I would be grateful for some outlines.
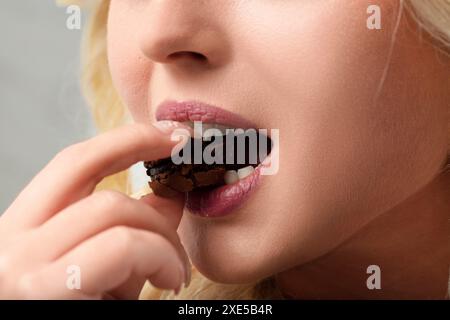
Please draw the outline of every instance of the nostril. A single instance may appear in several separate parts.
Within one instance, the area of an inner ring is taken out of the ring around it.
[[[197,52],[185,51],[179,51],[181,52],[176,52],[169,55],[167,59],[174,60],[182,58],[186,58],[194,60],[204,62],[202,61],[207,61],[207,57],[202,54]]]

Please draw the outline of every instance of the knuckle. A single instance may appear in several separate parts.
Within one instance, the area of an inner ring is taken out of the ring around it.
[[[57,153],[53,160],[53,162],[57,162],[59,161],[63,162],[70,161],[74,159],[76,159],[80,156],[82,148],[83,148],[83,142],[80,142],[66,147]]]
[[[152,243],[155,247],[159,247],[166,248],[169,250],[172,248],[174,248],[170,241],[165,237],[162,235],[158,233],[152,232],[146,232],[145,234],[147,238],[148,241]]]
[[[123,194],[117,191],[109,190],[103,190],[97,192],[93,194],[91,200],[97,208],[102,211],[106,210],[114,212],[119,210],[111,210],[128,203],[128,198]]]
[[[112,239],[111,243],[116,243],[117,245],[116,249],[118,254],[122,256],[128,253],[133,247],[133,245],[135,241],[135,236],[131,229],[128,228],[124,226],[118,226],[113,228],[112,227],[110,235]]]
[[[133,150],[138,150],[145,149],[154,138],[154,137],[151,130],[150,130],[148,125],[140,124],[135,124],[130,126],[128,132],[127,130],[127,134],[129,134],[128,140]]]
[[[131,131],[130,132],[136,140],[142,139],[142,141],[147,141],[144,139],[148,138],[149,135],[151,131],[149,131],[149,127],[150,128],[147,124],[137,123],[135,124],[134,124],[130,127]]]

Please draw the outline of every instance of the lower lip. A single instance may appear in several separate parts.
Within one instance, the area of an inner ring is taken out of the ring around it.
[[[260,183],[261,173],[261,165],[257,166],[254,171],[254,172],[247,177],[233,184],[219,187],[209,191],[195,191],[187,193],[186,208],[193,214],[198,216],[211,218],[228,216],[244,203]]]

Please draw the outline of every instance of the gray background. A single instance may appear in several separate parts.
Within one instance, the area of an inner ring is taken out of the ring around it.
[[[65,8],[57,7],[54,0],[2,0],[0,4],[0,165],[0,214],[6,209],[18,193],[43,166],[50,160],[57,151],[68,145],[91,136],[93,132],[89,110],[80,94],[79,77],[79,50],[82,30],[67,30],[66,25],[67,14]]]

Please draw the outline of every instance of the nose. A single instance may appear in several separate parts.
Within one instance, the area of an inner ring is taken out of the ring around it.
[[[194,64],[212,66],[218,66],[224,64],[229,56],[229,49],[226,36],[221,27],[221,19],[224,19],[223,10],[223,4],[220,11],[217,4],[223,1],[206,0],[161,0],[157,1],[150,1],[145,13],[143,25],[139,39],[142,52],[151,60],[157,63],[176,65],[190,65]]]

